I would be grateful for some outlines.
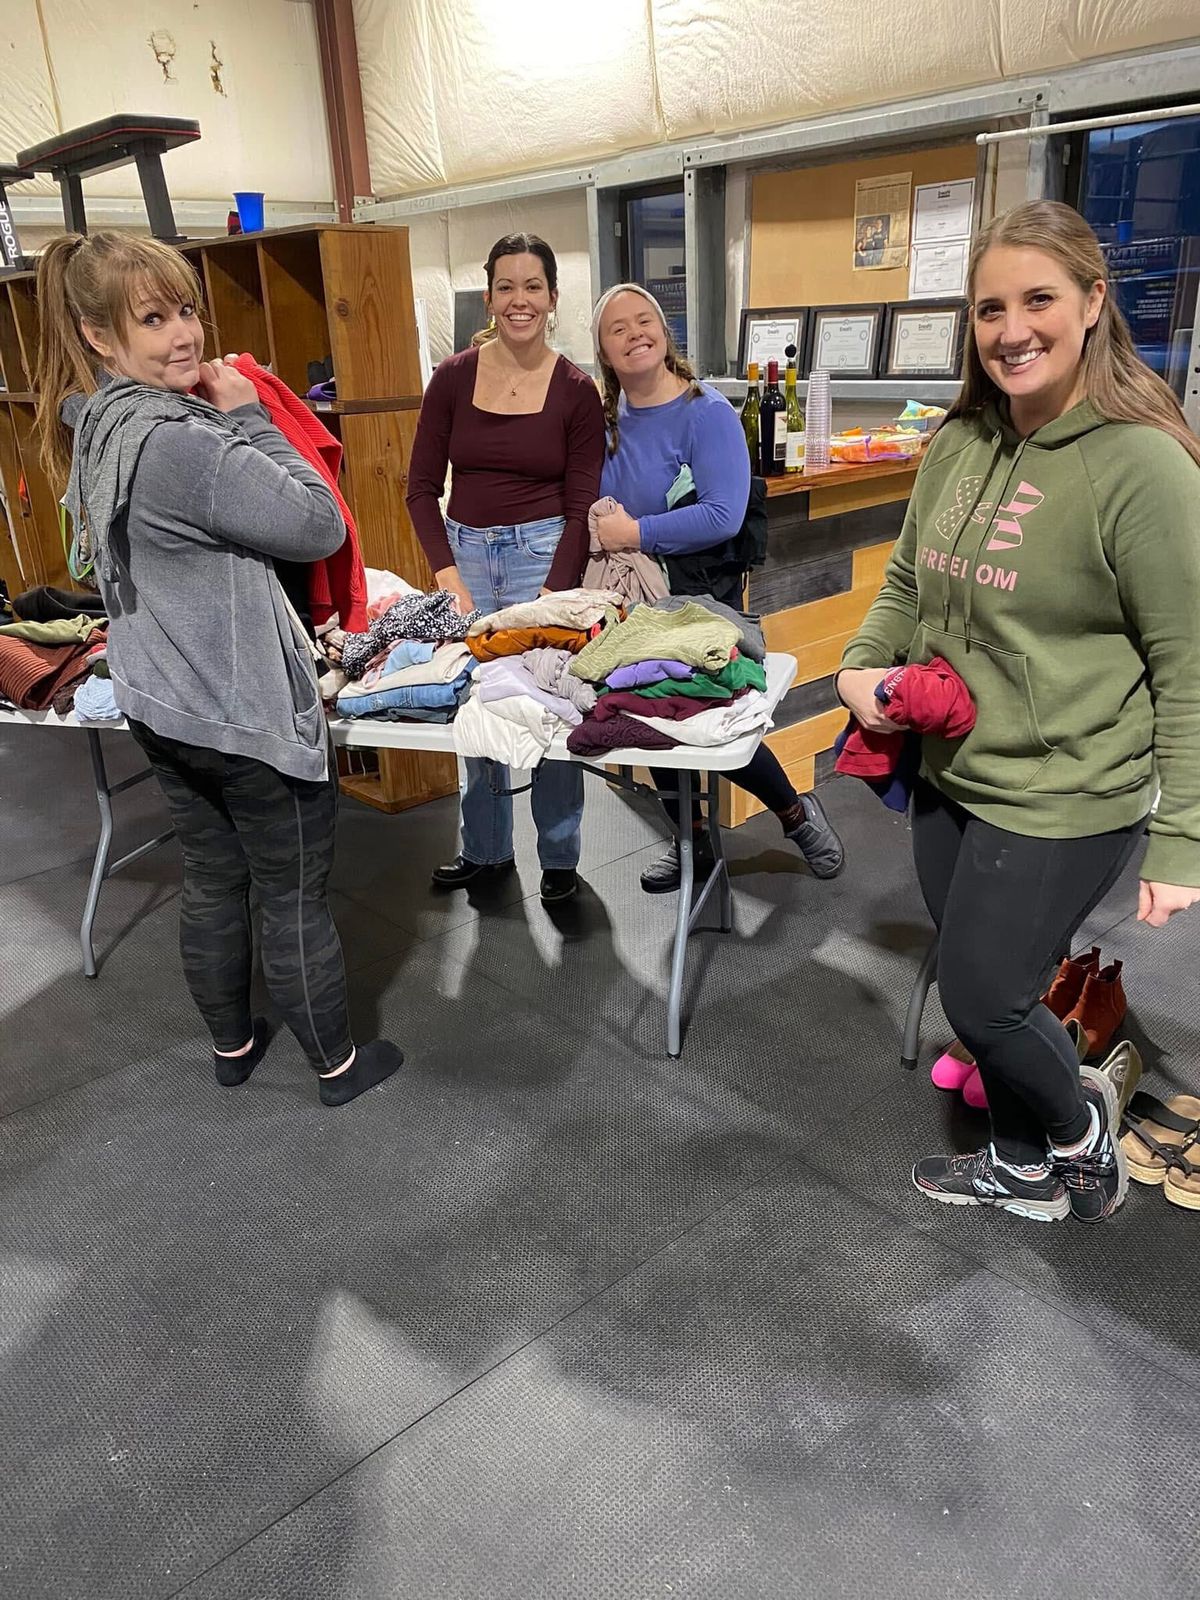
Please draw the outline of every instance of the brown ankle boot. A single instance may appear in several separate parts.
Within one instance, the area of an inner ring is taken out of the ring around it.
[[[1063,1022],[1074,1010],[1082,995],[1086,979],[1100,970],[1100,947],[1093,947],[1089,953],[1076,959],[1068,957],[1063,960],[1049,989],[1042,997],[1042,1002]]]
[[[1108,966],[1086,977],[1079,1000],[1065,1021],[1078,1021],[1087,1042],[1088,1058],[1106,1054],[1114,1034],[1125,1018],[1127,1005],[1121,979],[1122,963],[1116,960]]]

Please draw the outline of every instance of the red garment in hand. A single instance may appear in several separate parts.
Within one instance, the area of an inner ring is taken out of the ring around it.
[[[342,445],[280,379],[263,369],[250,354],[239,354],[229,363],[250,380],[270,419],[296,451],[317,470],[332,491],[346,525],[347,539],[334,554],[309,564],[308,594],[313,623],[320,627],[336,613],[343,631],[359,633],[368,631],[366,579],[355,522],[337,484],[342,457]]]
[[[882,778],[895,771],[905,739],[904,727],[916,733],[951,739],[964,737],[975,725],[976,710],[965,682],[943,658],[935,657],[925,664],[894,668],[883,678],[881,705],[884,716],[902,726],[894,734],[866,730],[857,724],[848,732],[834,765],[837,772],[864,778]]]

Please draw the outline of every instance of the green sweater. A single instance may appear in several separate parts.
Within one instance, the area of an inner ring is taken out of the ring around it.
[[[1200,470],[1177,441],[1155,427],[1105,422],[1087,401],[1022,440],[994,409],[944,425],[929,447],[880,593],[842,658],[842,668],[872,668],[944,657],[965,681],[977,706],[977,725],[963,740],[923,739],[923,774],[948,797],[989,823],[1016,833],[1051,838],[1081,837],[1132,825],[1151,809],[1157,776],[1162,792],[1141,875],[1153,881],[1200,887]]]

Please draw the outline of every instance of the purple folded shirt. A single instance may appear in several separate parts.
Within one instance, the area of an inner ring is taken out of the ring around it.
[[[678,680],[694,677],[695,668],[680,661],[652,658],[615,669],[605,680],[608,687],[614,690],[631,689],[660,682],[668,678]]]

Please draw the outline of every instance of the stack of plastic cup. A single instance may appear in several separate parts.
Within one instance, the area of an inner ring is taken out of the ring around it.
[[[830,463],[831,405],[830,380],[828,370],[814,369],[809,375],[805,413],[806,419],[805,470],[827,468]]]

